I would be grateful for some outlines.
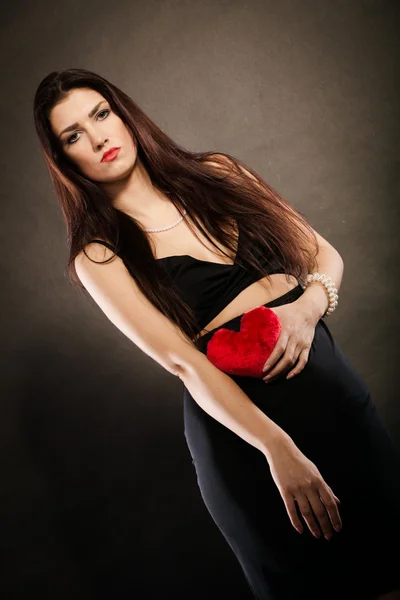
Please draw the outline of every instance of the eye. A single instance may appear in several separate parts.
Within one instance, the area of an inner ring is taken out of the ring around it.
[[[66,141],[67,145],[70,145],[76,142],[78,140],[76,139],[72,139],[75,134],[76,136],[77,132],[75,132],[75,133],[68,137]],[[109,109],[104,109],[97,113],[96,117],[97,117],[103,113],[107,113],[107,115],[103,118],[99,119],[104,121],[110,111]]]
[[[108,114],[110,111],[109,109],[103,109],[103,110],[99,112],[97,116],[105,112]],[[103,120],[105,119],[100,119]]]

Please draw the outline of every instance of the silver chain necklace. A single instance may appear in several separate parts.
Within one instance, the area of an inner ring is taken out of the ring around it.
[[[148,232],[158,232],[168,230],[176,226],[183,220],[183,216],[186,214],[186,210],[184,208],[183,213],[183,215],[179,218],[177,222],[172,225],[166,227],[160,228],[146,228],[145,231]]]

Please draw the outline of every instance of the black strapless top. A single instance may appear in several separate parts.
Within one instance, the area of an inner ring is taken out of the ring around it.
[[[169,274],[174,284],[178,289],[186,303],[191,307],[195,314],[200,331],[218,315],[237,295],[251,284],[261,279],[260,275],[250,266],[245,269],[237,264],[236,258],[234,264],[224,264],[198,259],[188,255],[175,255],[156,259]],[[266,274],[285,273],[275,256],[267,251],[258,251],[257,258],[262,260],[262,264],[266,269]],[[92,240],[104,245],[113,250],[111,245],[101,240],[94,239]],[[238,248],[240,243],[240,233],[239,231]]]
[[[195,313],[200,331],[217,316],[237,295],[251,284],[260,279],[260,275],[253,269],[245,269],[237,264],[220,264],[213,262],[201,260],[188,255],[178,255],[157,259],[168,272],[181,293],[183,298]],[[283,273],[282,267],[273,259],[266,263],[268,274]]]

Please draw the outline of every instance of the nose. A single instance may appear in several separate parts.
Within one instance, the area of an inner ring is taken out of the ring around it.
[[[108,138],[103,139],[100,135],[97,141],[95,141],[95,146],[99,149],[100,149],[105,146],[108,141]]]

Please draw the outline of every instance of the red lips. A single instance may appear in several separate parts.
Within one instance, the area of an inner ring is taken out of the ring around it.
[[[262,378],[264,364],[271,353],[280,335],[281,325],[279,318],[276,313],[266,306],[259,306],[243,314],[241,319],[239,332],[223,328],[218,329],[212,336],[207,345],[206,356],[215,366],[226,373],[234,375]]]
[[[120,148],[118,147],[114,147],[108,150],[103,154],[102,161],[107,160],[109,156],[111,158],[112,155],[117,154]]]

